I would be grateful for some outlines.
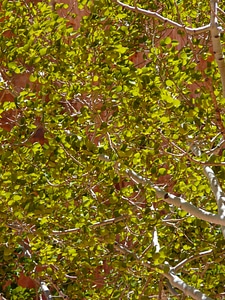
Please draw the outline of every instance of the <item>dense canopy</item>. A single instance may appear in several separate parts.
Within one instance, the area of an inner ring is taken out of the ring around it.
[[[213,1],[150,1],[142,0],[125,2],[104,0],[84,1],[52,1],[2,0],[0,8],[0,76],[0,182],[1,186],[0,201],[0,291],[6,299],[49,299],[53,296],[70,299],[224,299],[225,263],[225,231],[224,156],[225,140],[224,115],[225,93],[225,67],[221,48],[224,44],[225,4]]]

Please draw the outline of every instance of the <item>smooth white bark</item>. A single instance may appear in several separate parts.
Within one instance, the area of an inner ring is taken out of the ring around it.
[[[204,166],[204,172],[209,181],[210,186],[213,193],[215,197],[217,203],[218,209],[218,214],[222,220],[225,220],[225,194],[221,187],[217,178],[214,172],[211,167],[206,166],[205,168]],[[220,224],[222,225],[221,229],[224,237],[225,239],[225,226],[224,224]]]
[[[216,176],[212,169],[206,165],[204,168],[204,172],[209,181],[211,189],[216,199],[218,207],[218,215],[213,214],[195,206],[184,199],[168,193],[153,183],[148,179],[141,176],[132,170],[127,169],[126,172],[128,175],[134,182],[148,185],[155,190],[157,196],[166,202],[184,210],[194,216],[198,218],[214,224],[221,225],[224,237],[225,237],[225,194],[221,188]],[[217,15],[218,7],[218,0],[210,0],[211,9],[210,24],[197,28],[189,28],[162,16],[156,12],[154,12],[126,4],[118,0],[114,0],[114,2],[128,10],[155,18],[163,22],[185,31],[191,35],[198,34],[210,30],[215,58],[221,76],[222,90],[223,97],[225,97],[225,64],[220,38],[221,29],[218,23]],[[174,268],[170,268],[170,272],[163,274],[169,281],[172,286],[177,288],[183,292],[186,295],[198,300],[212,300],[212,299],[197,289],[187,284],[175,274],[175,270],[179,270],[177,269],[194,258],[192,257],[183,261]],[[202,252],[202,255],[208,255],[212,250]]]
[[[127,169],[126,172],[131,179],[135,182],[137,183],[141,183],[145,185],[148,185],[155,190],[157,197],[161,198],[166,202],[175,206],[187,212],[196,217],[205,221],[219,225],[225,226],[225,218],[222,216],[208,212],[200,208],[198,208],[191,203],[187,202],[184,198],[176,196],[172,194],[168,193],[164,190],[160,188],[149,180],[149,179],[143,177],[132,170]]]
[[[206,251],[205,251],[198,253],[200,254],[194,255],[193,255],[187,258],[180,262],[172,269],[176,272],[184,267],[184,265],[194,260],[196,260],[204,256],[212,254],[213,250],[211,249]]]
[[[220,36],[222,29],[219,25],[217,16],[218,10],[218,0],[211,0],[210,3],[211,8],[211,12],[210,29],[213,47],[213,50],[216,62],[217,62],[221,78],[222,85],[223,97],[225,97],[225,63],[221,44],[220,37]]]
[[[225,194],[220,185],[216,175],[215,174],[212,168],[208,166],[204,166],[203,168],[205,176],[207,177],[211,190],[213,193],[217,203],[218,209],[218,216],[221,218],[219,219],[225,220]],[[201,151],[199,147],[197,145],[193,144],[191,147],[192,152],[198,157],[202,156],[201,155]],[[221,227],[224,238],[225,236],[225,229],[224,224],[220,224],[222,225]]]
[[[213,299],[209,297],[203,293],[199,290],[187,284],[178,276],[174,273],[174,269],[168,264],[167,263],[165,267],[169,268],[169,272],[164,272],[163,275],[166,279],[167,278],[172,287],[174,287],[178,289],[183,292],[186,296],[190,296],[194,299],[199,300],[211,300]],[[116,242],[114,246],[116,250],[125,255],[131,255],[137,261],[142,265],[147,268],[152,269],[151,263],[144,261],[134,253],[122,245]]]
[[[41,282],[41,289],[47,300],[49,300],[53,299],[50,291],[46,284],[43,282]]]
[[[187,284],[180,278],[171,271],[169,273],[165,273],[164,275],[169,281],[172,286],[177,288],[182,291],[185,295],[192,297],[193,299],[200,300],[214,300],[203,293],[199,290]]]
[[[169,19],[164,17],[156,12],[155,12],[148,10],[142,9],[136,6],[132,6],[124,3],[118,0],[114,0],[117,4],[131,11],[132,11],[158,19],[163,22],[185,31],[189,34],[191,35],[200,34],[209,30],[210,28],[210,24],[208,24],[204,26],[196,28],[193,28],[187,27],[181,24]]]

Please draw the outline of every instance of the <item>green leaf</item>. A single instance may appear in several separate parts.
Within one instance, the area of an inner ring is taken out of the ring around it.
[[[33,74],[31,74],[29,78],[30,81],[33,82],[37,81],[37,77]]]
[[[129,49],[127,47],[123,47],[122,45],[117,45],[115,49],[116,51],[122,54],[123,54]]]
[[[170,37],[166,37],[164,41],[166,45],[171,44],[171,40],[172,41]]]
[[[39,52],[41,56],[44,56],[46,54],[47,50],[47,48],[42,48],[42,50],[41,48]]]

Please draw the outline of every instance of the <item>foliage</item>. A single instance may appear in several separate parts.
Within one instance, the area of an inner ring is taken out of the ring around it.
[[[9,299],[29,299],[34,296],[34,290],[19,286],[20,273],[33,280],[36,292],[40,293],[40,281],[46,281],[53,295],[67,295],[69,299],[147,299],[170,293],[168,281],[163,276],[167,263],[174,266],[185,259],[192,257],[179,271],[180,278],[215,299],[224,292],[224,240],[219,226],[210,224],[156,198],[154,190],[148,185],[136,184],[126,175],[126,169],[133,169],[171,193],[181,196],[198,207],[217,214],[217,206],[210,186],[204,174],[202,162],[210,162],[223,188],[224,166],[219,164],[224,160],[223,148],[215,156],[210,152],[225,135],[222,90],[219,73],[212,56],[210,33],[190,37],[183,31],[172,30],[171,26],[152,18],[125,10],[116,3],[100,0],[89,3],[80,1],[80,7],[87,5],[91,14],[83,18],[80,28],[76,31],[59,12],[68,6],[56,5],[55,10],[46,2],[33,3],[20,1],[2,1],[0,14],[2,33],[0,39],[1,73],[1,116],[0,125],[1,158],[0,237],[1,265],[0,272],[1,292]],[[209,3],[193,1],[180,1],[175,5],[170,1],[142,1],[138,5],[144,9],[159,10],[163,16],[179,22],[201,26],[209,22],[210,12]],[[190,145],[196,143],[203,153],[197,159],[191,152]],[[153,241],[156,230],[160,247],[159,252]],[[179,294],[170,299],[188,299]],[[208,250],[212,250],[209,255],[197,255]],[[138,55],[139,63],[134,61]]]

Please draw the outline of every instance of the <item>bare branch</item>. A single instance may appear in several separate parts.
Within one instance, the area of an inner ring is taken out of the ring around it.
[[[187,27],[181,24],[171,20],[162,16],[156,12],[154,12],[129,5],[122,2],[118,0],[113,0],[114,2],[128,10],[132,11],[158,19],[163,22],[173,26],[187,32],[187,33],[191,35],[200,34],[202,33],[210,30],[210,24],[208,24],[204,26],[196,28],[193,28]]]
[[[218,6],[218,11],[220,11],[224,16],[225,14],[225,12],[219,7]]]
[[[146,185],[148,185],[155,190],[157,197],[161,198],[166,202],[184,210],[185,211],[198,218],[211,223],[223,226],[225,226],[225,218],[223,214],[214,214],[206,211],[200,208],[198,208],[191,203],[187,202],[184,198],[176,196],[172,194],[168,193],[164,190],[160,188],[156,185],[149,179],[143,177],[132,170],[128,169],[127,168],[126,172],[129,177],[136,183],[140,183]],[[195,146],[197,145],[192,145],[191,147],[193,152],[196,156],[200,156],[201,154],[199,148]],[[111,161],[108,156],[102,155],[101,154],[100,159],[108,162],[112,162]],[[222,208],[225,212],[225,205],[223,209],[223,206]],[[208,168],[210,167],[206,167],[204,168]]]
[[[4,298],[2,294],[0,294],[0,300],[7,300],[5,297]]]
[[[158,228],[154,227],[153,236],[153,244],[156,250],[155,249],[156,253],[159,252],[161,247],[160,246],[158,239],[158,234],[157,229]]]
[[[62,143],[60,145],[63,149],[67,156],[71,158],[74,162],[80,166],[82,166],[83,168],[83,166],[73,155],[68,152],[70,151],[67,151],[67,150]]]

